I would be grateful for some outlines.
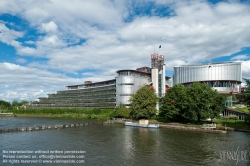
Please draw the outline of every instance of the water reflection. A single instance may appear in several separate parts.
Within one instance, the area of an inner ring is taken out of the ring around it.
[[[119,124],[114,125],[93,125],[77,128],[38,131],[30,132],[17,132],[0,134],[1,139],[0,144],[0,156],[2,156],[2,150],[61,150],[82,150],[86,151],[86,165],[169,165],[173,166],[182,165],[235,165],[235,161],[227,160],[221,160],[220,156],[220,152],[224,150],[237,150],[237,146],[241,150],[246,150],[250,153],[250,133],[232,132],[225,134],[220,134],[202,133],[164,129],[154,129],[130,127],[125,127]],[[73,119],[20,118],[1,118],[0,123],[0,127],[12,125],[15,126],[22,124],[41,124],[46,125],[51,124],[80,123],[85,120]],[[244,162],[240,162],[236,165],[242,165]]]

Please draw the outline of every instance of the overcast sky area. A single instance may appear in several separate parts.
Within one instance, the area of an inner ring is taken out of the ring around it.
[[[250,0],[241,1],[237,0],[224,1],[187,0],[62,0],[0,0],[0,100],[10,101],[17,100],[34,100],[40,97],[45,97],[49,93],[54,93],[59,90],[65,90],[67,85],[81,84],[89,80],[94,82],[115,78],[117,69],[134,69],[144,66],[150,66],[150,54],[155,52],[165,56],[166,72],[168,76],[173,76],[173,67],[178,65],[220,62],[241,61],[243,78],[250,78]]]

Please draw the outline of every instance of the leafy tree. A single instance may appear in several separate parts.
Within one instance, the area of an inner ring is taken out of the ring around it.
[[[20,106],[20,103],[18,101],[14,100],[12,102],[12,107]]]
[[[22,106],[27,105],[29,102],[25,100],[22,100],[20,104]]]
[[[250,93],[250,79],[242,78],[246,81],[247,85],[245,91],[246,89],[246,93]]]
[[[130,116],[131,110],[129,108],[123,107],[125,108],[120,108],[117,112],[117,116],[123,118],[129,118]]]
[[[184,113],[185,115],[185,109],[186,109],[188,105],[187,100],[187,96],[186,89],[182,84],[178,84],[174,86],[167,91],[165,96],[162,98],[161,103],[162,101],[162,106],[160,109],[160,116],[166,117],[168,119],[177,120],[177,121],[183,118],[185,118]]]
[[[126,107],[124,104],[121,103],[115,108],[113,116],[121,118],[129,118],[130,116],[131,110],[127,108]]]
[[[157,101],[158,99],[155,93],[154,89],[145,86],[141,88],[130,98],[131,106],[131,113],[134,118],[144,118],[148,119],[153,117],[155,116],[157,111],[156,108]]]
[[[212,108],[212,104],[214,104],[214,108],[216,106],[216,102],[214,102],[214,94],[215,96],[214,90],[213,90],[208,86],[206,84],[202,84],[199,82],[194,82],[192,85],[187,88],[188,98],[189,107],[187,110],[190,116],[191,115],[194,121],[196,118],[198,122],[199,123],[202,118],[210,118],[210,116],[214,114],[214,112]]]
[[[212,91],[213,94],[211,95],[213,96],[212,101],[210,106],[211,108],[210,117],[211,119],[219,117],[219,114],[223,111],[225,107],[224,98],[220,95],[219,95],[217,91]]]
[[[212,90],[210,87],[205,84],[202,84],[198,82],[195,82],[190,86],[186,88],[182,85],[176,85],[168,90],[167,94],[163,97],[162,102],[161,113],[160,115],[174,121],[185,120],[197,120],[199,123],[202,118],[214,118],[218,116],[221,111],[223,111],[224,107],[224,101],[223,97],[219,95],[217,91]]]
[[[250,79],[243,78],[246,82],[247,84],[245,88],[244,87],[244,91],[242,91],[242,93],[237,95],[236,98],[237,96],[238,101],[247,105],[247,107],[250,107]]]
[[[7,109],[11,107],[11,104],[10,103],[3,100],[0,100],[0,109]]]
[[[114,111],[112,115],[112,116],[117,117],[118,117],[118,111],[121,109],[126,107],[124,104],[120,103],[119,104],[119,105],[115,107]]]

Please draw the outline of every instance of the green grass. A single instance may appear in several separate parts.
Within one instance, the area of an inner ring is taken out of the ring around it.
[[[219,126],[223,127],[225,126],[228,127],[238,129],[247,129],[249,130],[250,128],[250,124],[245,122],[244,120],[225,120],[217,119],[212,121],[218,124],[218,128]]]
[[[216,123],[218,128],[222,127],[226,127],[225,126],[229,128],[241,129],[245,129],[250,130],[250,123],[247,123],[243,120],[230,120],[214,119],[211,121],[202,121],[199,123],[195,122],[197,121],[181,122],[175,122],[167,121],[167,120],[163,118],[159,118],[151,122],[155,122],[166,123],[178,125],[185,126],[195,127],[199,127],[203,124]]]
[[[250,111],[250,109],[249,111],[247,107],[240,108],[242,107],[237,107],[234,109],[244,112],[249,113]]]
[[[115,110],[109,109],[101,109],[97,108],[89,109],[77,108],[73,109],[67,108],[54,108],[56,109],[50,108],[46,109],[42,108],[44,109],[28,109],[12,110],[11,112],[16,115],[18,116],[18,114],[27,115],[52,115],[53,117],[70,118],[75,118],[94,119],[103,120],[103,121],[107,120],[111,116],[114,111]]]

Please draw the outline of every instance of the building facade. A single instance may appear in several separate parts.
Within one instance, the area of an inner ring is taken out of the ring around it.
[[[219,94],[226,95],[224,96],[229,96],[232,94],[236,94],[241,92],[242,72],[241,67],[241,63],[239,62],[227,62],[225,63],[214,63],[208,64],[192,65],[188,65],[178,66],[174,67],[173,85],[178,84],[184,84],[182,85],[187,86],[195,82],[199,82],[204,83],[217,90]]]
[[[48,94],[48,97],[40,97],[39,100],[31,103],[31,107],[42,108],[114,108],[116,105],[116,81],[117,80],[114,79],[110,80],[99,82],[92,83],[91,81],[87,81],[86,80],[84,84],[77,85],[67,86],[67,90],[56,91],[58,92],[54,94]]]
[[[115,79],[99,82],[92,83],[91,81],[85,81],[85,84],[67,86],[66,90],[57,91],[57,93],[53,94],[48,94],[48,97],[40,97],[39,100],[31,103],[31,107],[42,108],[114,108],[121,103],[128,107],[131,105],[129,100],[132,95],[136,93],[137,90],[146,85],[153,85],[157,96],[160,97],[164,96],[165,92],[165,84],[170,85],[170,77],[165,77],[165,72],[164,57],[155,53],[151,55],[152,67],[142,67],[135,70],[128,69],[122,70],[118,70]]]

